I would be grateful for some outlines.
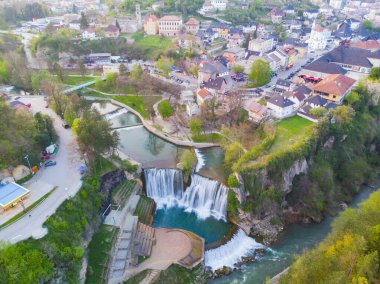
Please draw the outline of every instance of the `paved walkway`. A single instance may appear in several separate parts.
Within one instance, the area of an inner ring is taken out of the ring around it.
[[[44,169],[41,174],[34,177],[31,181],[32,184],[36,180],[49,184],[53,186],[57,186],[57,189],[41,204],[31,211],[31,217],[25,216],[10,226],[0,231],[0,240],[6,241],[14,243],[24,240],[32,236],[42,237],[47,232],[41,228],[48,217],[52,215],[63,202],[67,198],[75,195],[81,186],[80,174],[78,168],[81,164],[80,156],[77,150],[77,145],[75,139],[72,135],[71,131],[63,128],[62,121],[53,110],[45,108],[46,103],[41,95],[33,97],[24,97],[19,100],[25,103],[31,103],[31,110],[33,113],[40,112],[49,115],[53,120],[54,126],[59,137],[59,151],[55,160],[58,165]]]

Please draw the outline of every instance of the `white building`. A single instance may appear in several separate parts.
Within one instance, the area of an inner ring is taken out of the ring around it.
[[[95,29],[90,27],[91,28],[89,28],[84,31],[83,30],[82,37],[84,39],[88,39],[92,40],[97,38],[96,37]]]
[[[248,50],[256,52],[264,53],[270,51],[274,46],[274,42],[273,38],[269,38],[267,39],[254,39],[249,41],[249,43]]]
[[[346,4],[346,1],[344,0],[330,0],[329,4],[332,8],[336,10],[339,10],[343,9]]]
[[[214,9],[221,10],[226,10],[227,4],[228,1],[226,0],[211,0],[211,2],[210,2]]]
[[[322,50],[326,48],[328,41],[328,40],[331,36],[331,32],[329,29],[325,28],[316,27],[313,25],[312,31],[310,37],[308,41],[308,46],[310,50]]]
[[[267,106],[270,111],[270,112],[273,117],[281,119],[292,115],[293,113],[294,107],[294,103],[290,100],[280,95],[275,95],[275,96],[268,100],[267,102]]]

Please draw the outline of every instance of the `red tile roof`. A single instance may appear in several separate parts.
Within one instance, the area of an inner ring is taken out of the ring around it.
[[[349,89],[355,84],[356,80],[340,74],[331,74],[321,81],[314,86],[313,90],[316,91],[329,94],[334,94],[342,96],[346,94]]]
[[[186,23],[185,25],[195,26],[199,25],[199,21],[194,18],[189,18],[189,19]]]
[[[91,27],[90,27],[86,29],[87,33],[95,33],[95,29]]]

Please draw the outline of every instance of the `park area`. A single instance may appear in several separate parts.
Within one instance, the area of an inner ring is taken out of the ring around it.
[[[135,40],[134,45],[139,48],[143,50],[147,58],[154,59],[160,57],[158,56],[173,45],[173,44],[171,39],[167,37],[162,37],[157,35],[151,36],[146,36],[145,37],[143,33],[136,33],[131,37]]]
[[[269,152],[274,152],[279,150],[283,150],[295,143],[309,136],[312,130],[313,123],[308,120],[298,116],[292,116],[294,117],[287,118],[280,121],[276,124],[276,138],[274,143]]]
[[[81,76],[64,76],[63,81],[64,84],[69,85],[74,85],[72,86],[83,84],[94,80],[98,78],[95,77]]]

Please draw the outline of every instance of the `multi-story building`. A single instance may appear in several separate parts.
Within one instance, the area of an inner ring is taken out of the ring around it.
[[[273,49],[274,45],[274,41],[273,38],[270,38],[266,39],[254,39],[249,41],[249,43],[248,50],[257,52],[264,53],[269,51]]]
[[[144,30],[145,34],[150,35],[155,35],[158,33],[159,29],[159,24],[158,20],[156,16],[152,14],[150,14],[145,18],[144,25]]]
[[[182,24],[182,19],[180,16],[172,15],[168,15],[159,19],[159,33],[160,35],[169,36],[176,36],[179,34],[180,28]]]
[[[186,30],[188,33],[191,33],[195,35],[199,30],[200,23],[199,22],[199,21],[194,18],[190,18],[185,24]]]
[[[308,46],[310,50],[322,50],[326,48],[329,39],[331,35],[331,31],[330,30],[326,28],[318,27],[313,26],[309,41],[309,45]]]

